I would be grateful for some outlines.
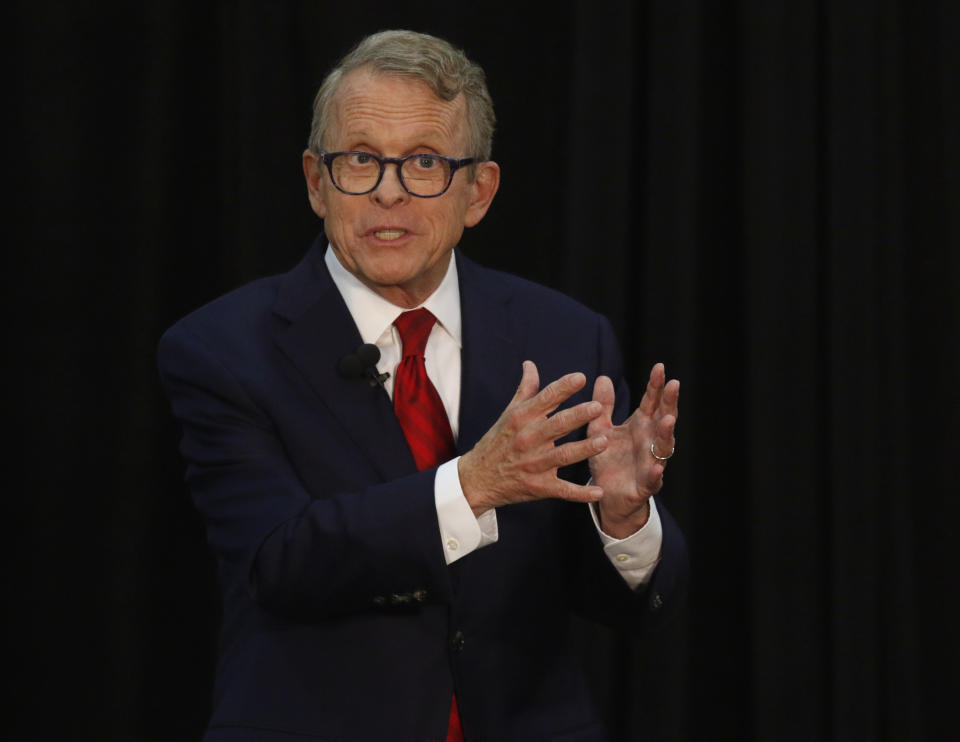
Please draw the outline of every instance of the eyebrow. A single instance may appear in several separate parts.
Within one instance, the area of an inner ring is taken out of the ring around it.
[[[368,133],[362,130],[350,133],[343,137],[348,142],[354,142],[354,144],[345,145],[348,147],[365,146],[382,153],[380,149],[369,144],[367,140]],[[408,154],[428,153],[437,154],[443,154],[442,150],[433,144],[429,144],[426,140],[420,140],[413,147],[405,148]]]

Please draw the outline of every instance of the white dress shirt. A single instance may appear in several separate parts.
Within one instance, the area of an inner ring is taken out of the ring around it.
[[[437,289],[420,306],[429,310],[437,319],[426,344],[424,358],[426,370],[444,405],[454,438],[458,438],[462,338],[459,287],[455,260],[451,259],[446,273]],[[377,365],[378,372],[391,374],[383,386],[392,400],[395,371],[402,357],[399,333],[392,323],[405,309],[391,303],[367,287],[341,265],[333,250],[328,247],[324,260],[335,284],[342,296],[364,342],[377,345],[382,355]],[[496,510],[492,509],[476,518],[463,493],[458,474],[458,457],[438,467],[435,482],[435,501],[446,563],[450,564],[475,550],[498,541]],[[652,497],[648,522],[641,530],[625,539],[617,539],[601,532],[593,506],[588,508],[608,557],[626,582],[633,588],[648,581],[659,559],[663,529]]]

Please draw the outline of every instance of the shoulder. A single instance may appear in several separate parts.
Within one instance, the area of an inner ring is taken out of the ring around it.
[[[598,323],[607,324],[606,318],[589,307],[557,290],[507,272],[484,267],[457,252],[461,289],[465,293],[493,303],[499,302],[511,305],[514,310],[522,309],[521,315],[528,322],[537,323],[544,321],[555,324],[573,321],[578,326],[585,324],[594,326]]]
[[[537,362],[544,378],[556,378],[572,369],[581,370],[589,376],[605,374],[617,379],[622,374],[622,362],[612,326],[606,317],[556,290],[507,273],[482,267],[458,254],[464,336],[464,353],[470,353],[468,342],[478,343],[485,353],[491,348]]]
[[[298,264],[288,272],[255,280],[231,291],[194,310],[168,329],[161,340],[161,348],[167,338],[192,335],[216,345],[231,341],[256,341],[271,331],[285,325],[308,309],[330,283],[328,273],[322,263],[322,235]]]
[[[249,336],[267,323],[277,300],[283,276],[274,276],[259,279],[231,291],[198,308],[179,320],[166,331],[161,339],[161,348],[168,339],[183,336],[194,336],[210,340],[232,336]]]

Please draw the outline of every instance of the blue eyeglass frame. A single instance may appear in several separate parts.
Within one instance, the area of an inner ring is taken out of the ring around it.
[[[332,182],[335,188],[346,195],[365,195],[376,190],[382,181],[386,165],[391,164],[396,165],[398,180],[405,191],[412,196],[419,198],[435,198],[441,196],[449,189],[456,171],[461,168],[476,162],[477,158],[472,157],[464,158],[456,158],[430,153],[417,153],[398,158],[382,157],[366,151],[344,151],[328,153],[320,151],[320,158],[327,167]],[[402,173],[402,165],[407,161],[418,157],[429,157],[442,160],[448,163],[450,170],[447,183],[439,193],[430,195],[423,195],[412,192],[405,184]],[[374,185],[368,190],[361,192],[348,191],[340,187],[335,178],[332,171],[332,162],[336,156],[358,154],[365,155],[375,160],[379,165],[379,175]]]

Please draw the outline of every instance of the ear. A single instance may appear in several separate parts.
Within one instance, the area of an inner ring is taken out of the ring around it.
[[[311,150],[305,149],[302,158],[303,169],[308,191],[308,196],[312,209],[321,219],[325,219],[326,211],[324,192],[324,175],[322,163],[318,157]]]
[[[478,164],[475,179],[471,187],[471,199],[468,206],[464,222],[466,227],[472,227],[481,221],[487,212],[498,189],[500,180],[500,169],[498,164],[492,161],[485,161]]]

